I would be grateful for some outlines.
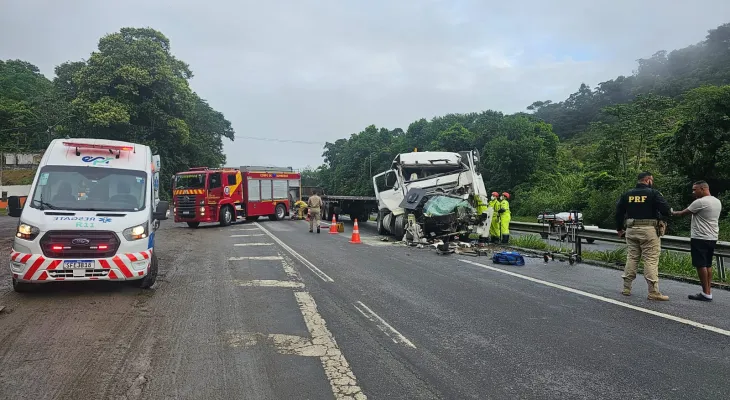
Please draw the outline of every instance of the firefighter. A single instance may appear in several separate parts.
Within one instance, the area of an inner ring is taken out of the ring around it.
[[[509,206],[509,202],[510,196],[508,192],[503,192],[500,198],[500,207],[499,211],[500,217],[500,232],[502,240],[500,241],[504,244],[509,243],[509,224],[511,219],[511,215]]]
[[[307,203],[301,200],[298,200],[294,205],[294,206],[296,210],[297,219],[301,220],[304,219],[304,213],[307,208]]]
[[[319,195],[318,190],[315,190],[312,196],[309,197],[307,204],[309,208],[308,214],[310,215],[309,224],[309,232],[313,232],[313,227],[316,222],[317,233],[320,233],[320,227],[321,209],[323,205],[323,201]]]
[[[493,208],[493,213],[492,218],[490,226],[490,238],[492,242],[498,242],[500,237],[500,230],[499,215],[500,203],[498,199],[499,194],[496,192],[492,192],[490,200],[488,204],[488,208]]]

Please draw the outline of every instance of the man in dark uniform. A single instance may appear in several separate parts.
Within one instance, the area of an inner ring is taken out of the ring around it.
[[[622,194],[617,203],[616,210],[616,227],[619,237],[624,236],[624,220],[626,224],[627,260],[623,276],[624,282],[622,294],[627,296],[631,295],[631,288],[633,281],[636,277],[637,268],[640,260],[644,260],[644,276],[648,284],[649,290],[648,299],[665,301],[669,299],[658,290],[658,265],[661,247],[657,228],[660,222],[658,217],[668,218],[671,214],[670,206],[660,192],[652,188],[653,184],[653,178],[650,172],[643,172],[638,175],[638,182],[636,187]]]

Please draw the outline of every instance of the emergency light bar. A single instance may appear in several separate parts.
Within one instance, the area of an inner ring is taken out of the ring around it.
[[[80,148],[91,149],[98,149],[109,150],[109,154],[114,154],[113,151],[114,150],[118,151],[115,158],[119,158],[121,151],[130,151],[134,150],[134,146],[123,146],[115,145],[95,144],[85,143],[71,142],[63,142],[64,145],[68,147],[76,147],[76,155],[80,156],[81,154],[79,150]]]

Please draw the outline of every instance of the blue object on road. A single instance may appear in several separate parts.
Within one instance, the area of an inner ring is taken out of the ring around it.
[[[504,251],[502,252],[498,252],[493,254],[492,260],[494,263],[501,264],[517,265],[520,266],[525,265],[525,261],[523,256],[516,252],[512,251]]]

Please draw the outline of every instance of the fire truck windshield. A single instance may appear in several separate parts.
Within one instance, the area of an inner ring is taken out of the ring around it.
[[[182,174],[175,176],[174,187],[177,189],[205,189],[205,174]]]

